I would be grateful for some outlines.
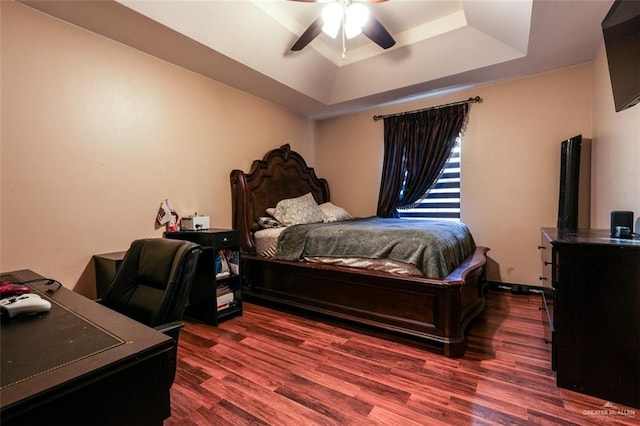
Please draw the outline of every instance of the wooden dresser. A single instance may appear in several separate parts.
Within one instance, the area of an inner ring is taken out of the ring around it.
[[[554,364],[557,370],[557,386],[634,407],[640,408],[640,239],[629,240],[611,239],[609,230],[584,229],[572,231],[543,227],[542,233],[543,261],[552,262],[543,266],[543,274],[550,274],[549,280],[554,291],[552,335]]]

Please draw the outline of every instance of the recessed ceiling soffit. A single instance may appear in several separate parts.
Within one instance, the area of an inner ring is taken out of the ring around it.
[[[322,33],[300,52],[291,52],[289,48],[312,21],[321,14],[321,4],[290,1],[155,1],[117,0],[122,4],[254,70],[326,105],[344,102],[520,58],[527,54],[531,24],[532,0],[503,2],[469,0],[453,1],[392,0],[370,5],[371,12],[389,31],[397,42],[394,47],[385,51],[362,35],[348,41],[346,59],[341,59],[342,45]]]

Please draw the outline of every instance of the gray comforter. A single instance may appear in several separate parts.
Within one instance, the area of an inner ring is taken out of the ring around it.
[[[339,222],[296,225],[286,228],[279,237],[276,259],[296,261],[312,256],[375,258],[386,258],[415,265],[427,277],[444,278],[475,250],[475,243],[467,227],[461,222],[438,220],[417,220],[370,217]]]

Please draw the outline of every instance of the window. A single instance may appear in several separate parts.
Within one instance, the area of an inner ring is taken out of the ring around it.
[[[460,220],[460,165],[461,137],[457,136],[456,143],[448,160],[444,167],[440,176],[433,186],[425,193],[423,197],[410,208],[398,209],[398,213],[401,218],[449,219],[452,220]]]

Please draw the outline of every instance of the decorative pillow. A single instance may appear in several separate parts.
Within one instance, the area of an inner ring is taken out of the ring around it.
[[[282,223],[279,222],[279,221],[272,217],[266,216],[262,217],[258,217],[257,222],[261,228],[276,228],[283,227]]]
[[[352,219],[352,216],[344,209],[331,203],[330,201],[325,203],[319,205],[319,206],[323,213],[324,217],[324,222],[331,222],[342,221]]]
[[[323,222],[324,218],[324,214],[310,192],[304,195],[296,198],[286,199],[279,201],[276,206],[275,211],[273,216],[281,223],[285,226],[299,224],[303,224]]]

